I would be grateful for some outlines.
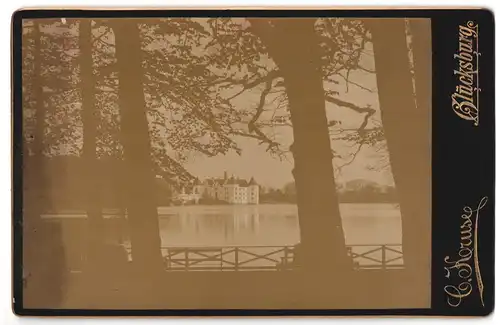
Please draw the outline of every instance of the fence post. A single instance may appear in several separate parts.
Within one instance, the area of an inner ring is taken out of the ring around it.
[[[284,253],[285,253],[283,265],[281,267],[284,269],[282,270],[287,270],[288,266],[288,248],[289,250],[288,246],[285,246],[285,250]]]
[[[222,246],[220,249],[220,271],[223,271],[224,257],[224,249]]]
[[[382,269],[385,270],[386,268],[386,245],[382,245]]]
[[[189,260],[188,253],[189,253],[187,247],[185,250],[185,270],[188,271]]]
[[[235,247],[235,270],[238,271],[239,269],[239,255],[238,257],[239,251],[239,247]]]

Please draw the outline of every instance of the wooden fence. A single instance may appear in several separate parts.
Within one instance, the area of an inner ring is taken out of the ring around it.
[[[294,246],[233,246],[231,247],[162,247],[166,270],[171,271],[257,271],[283,271],[292,270],[294,265]],[[404,267],[401,245],[396,244],[392,245],[352,245],[347,247],[348,253],[353,260],[355,269],[396,269]]]

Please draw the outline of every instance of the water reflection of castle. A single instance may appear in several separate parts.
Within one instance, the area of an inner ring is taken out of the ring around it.
[[[190,191],[183,189],[178,196],[179,199],[185,201],[194,201],[197,205],[201,199],[206,199],[210,200],[221,201],[232,204],[259,204],[259,187],[253,177],[248,181],[233,176],[228,178],[226,171],[224,174],[224,178],[207,178],[202,182],[197,178]]]
[[[228,211],[217,213],[207,213],[199,214],[187,212],[179,213],[176,218],[171,219],[168,226],[169,232],[177,232],[183,236],[183,240],[187,240],[194,234],[193,241],[198,242],[201,240],[205,240],[210,244],[212,240],[231,239],[235,236],[254,236],[258,234],[261,220],[258,208],[249,206],[249,209]]]

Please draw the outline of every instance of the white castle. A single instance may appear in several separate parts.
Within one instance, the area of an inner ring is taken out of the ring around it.
[[[180,195],[193,200],[197,203],[201,198],[206,197],[211,199],[223,201],[232,204],[259,204],[259,187],[253,177],[248,182],[243,179],[232,177],[228,178],[226,171],[224,174],[224,178],[210,178],[206,179],[202,182],[198,179],[195,180],[192,189],[192,193],[186,194],[185,191]]]

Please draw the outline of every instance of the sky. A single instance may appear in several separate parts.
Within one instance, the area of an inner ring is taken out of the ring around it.
[[[281,160],[277,157],[273,157],[266,151],[267,145],[259,145],[258,141],[251,139],[236,137],[234,139],[242,150],[242,155],[231,153],[214,157],[209,157],[201,155],[193,155],[185,165],[186,169],[201,179],[209,177],[222,177],[225,171],[230,175],[248,179],[253,176],[260,185],[281,188],[286,184],[294,181],[291,172],[293,168],[293,160],[291,156]],[[346,82],[341,81],[334,89],[340,93],[338,97],[343,100],[351,102],[363,107],[370,105],[376,112],[367,127],[373,127],[373,122],[380,121],[380,115],[375,74],[362,71],[352,71],[350,79],[371,91],[366,90],[352,84],[347,87]],[[376,182],[382,185],[392,185],[393,181],[391,171],[374,171],[367,168],[377,163],[374,148],[364,147],[351,164],[343,168],[336,176],[336,182],[341,183],[356,179],[364,179]],[[326,109],[328,120],[341,120],[343,128],[358,128],[365,116],[346,108],[340,107],[327,102]],[[293,142],[292,129],[282,127],[273,130],[283,143],[289,144]],[[256,105],[259,92],[252,95],[239,96],[238,106],[249,106]],[[366,51],[361,60],[363,67],[371,70],[375,69],[371,48],[367,47]],[[355,150],[344,143],[334,142],[332,148],[346,157]],[[338,159],[333,161],[333,166],[342,164],[345,160]],[[267,104],[267,108],[271,109],[272,104]]]
[[[236,177],[249,179],[253,176],[260,185],[281,188],[288,183],[293,182],[293,177],[291,172],[293,168],[293,159],[290,154],[281,159],[272,156],[266,150],[267,146],[259,144],[257,140],[239,137],[233,139],[242,150],[241,156],[233,152],[213,157],[209,157],[199,153],[190,153],[184,167],[194,175],[201,179],[209,177],[222,177],[225,172]],[[377,164],[379,158],[373,148],[367,146],[363,147],[351,164],[344,167],[338,173],[335,167],[340,165],[350,158],[350,154],[356,149],[336,140],[332,144],[332,148],[345,159],[334,159],[333,164],[336,174],[336,183],[343,183],[357,179],[364,179],[384,185],[393,185],[393,180],[391,170],[382,171],[367,168]],[[355,83],[347,84],[343,79],[338,79],[338,84],[325,84],[325,89],[334,90],[340,93],[337,97],[345,101],[353,103],[361,107],[369,106],[377,111],[371,118],[367,128],[371,128],[375,124],[380,125],[380,114],[375,73],[371,73],[359,70],[350,72],[350,80]],[[326,107],[327,119],[341,121],[343,128],[357,129],[363,120],[364,115],[342,107],[327,102]],[[233,101],[234,106],[244,109],[250,109],[257,106],[261,90],[255,89],[237,97]],[[265,133],[273,135],[287,148],[293,141],[292,129],[288,127],[278,127],[272,129],[268,128]],[[359,63],[366,69],[374,71],[375,66],[371,44],[368,42]],[[282,115],[286,114],[285,109],[277,110],[271,96],[267,101],[262,119],[270,119],[275,114]]]

